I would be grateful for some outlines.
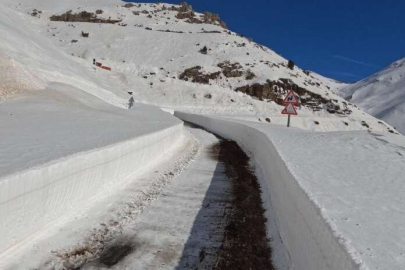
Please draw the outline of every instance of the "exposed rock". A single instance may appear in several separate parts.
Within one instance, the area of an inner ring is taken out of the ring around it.
[[[289,69],[294,70],[295,63],[293,61],[289,60],[288,63],[288,65],[287,65]]]
[[[249,85],[237,88],[235,91],[244,93],[251,96],[255,97],[261,100],[266,99],[273,101],[280,105],[283,105],[283,99],[288,90],[292,90],[296,92],[300,98],[300,104],[314,111],[319,111],[323,109],[323,106],[330,113],[334,113],[342,115],[349,115],[352,111],[347,108],[342,109],[339,105],[335,104],[329,99],[327,99],[318,94],[312,92],[295,84],[294,82],[289,79],[285,79],[281,78],[280,80],[274,81],[267,80],[267,83],[263,84],[257,84]]]
[[[166,29],[168,30],[164,30],[160,29],[161,30],[156,30],[160,32],[175,33],[182,34],[185,32],[181,31],[173,31]]]
[[[198,24],[202,24],[202,23],[218,25],[226,29],[227,29],[227,27],[226,23],[220,20],[220,16],[217,14],[209,12],[204,12],[202,18],[197,18],[192,6],[187,4],[186,2],[183,2],[180,7],[172,6],[170,10],[179,12],[176,16],[177,19],[187,19],[186,21],[187,23]]]
[[[191,11],[193,10],[192,6],[187,4],[186,2],[182,2],[182,5],[181,3],[180,7],[173,6],[170,8],[172,11],[185,12]]]
[[[99,23],[105,23],[114,24],[120,22],[121,22],[121,20],[117,20],[105,19],[97,18],[96,14],[85,11],[76,14],[72,13],[72,10],[71,10],[61,15],[54,15],[50,17],[50,20],[53,21],[74,22],[78,22]]]
[[[340,106],[336,104],[331,103],[333,102],[330,102],[326,103],[326,109],[328,112],[334,114],[332,113],[336,113],[340,110]]]
[[[195,15],[194,11],[189,11],[185,12],[179,12],[176,16],[177,19],[192,19],[196,16]]]
[[[40,14],[42,14],[42,11],[41,10],[33,9],[32,14],[31,12],[31,16],[40,18]]]
[[[361,125],[365,127],[370,128],[370,127],[364,120],[363,122],[362,120]]]
[[[131,3],[128,3],[123,6],[123,7],[127,8],[131,8],[135,6],[135,5]]]
[[[199,52],[202,54],[206,55],[208,53],[208,49],[205,45]]]
[[[224,61],[226,62],[219,63],[217,66],[222,69],[222,71],[225,77],[230,78],[240,77],[243,75],[242,66],[238,63],[232,63],[232,64],[228,61]]]
[[[209,80],[213,80],[218,78],[220,74],[220,72],[218,72],[206,74],[202,72],[202,67],[200,66],[196,66],[185,70],[181,75],[180,73],[179,79],[186,81],[192,80],[190,82],[204,84],[209,84]]]
[[[203,34],[207,33],[211,33],[222,34],[222,32],[220,31],[215,30],[209,31],[204,30],[201,32],[197,32],[200,33],[205,33]]]
[[[213,24],[217,24],[226,29],[227,29],[227,26],[225,22],[221,21],[220,16],[217,14],[209,12],[204,12],[203,19],[204,23]]]
[[[245,75],[246,80],[251,80],[257,76],[250,70],[249,69],[246,73],[246,77]]]
[[[99,9],[98,10],[97,9],[95,13],[99,15],[104,13],[103,10]]]
[[[249,85],[237,88],[236,90],[237,92],[241,92],[251,96],[256,97],[262,100],[263,99],[268,99],[272,100],[281,105],[283,100],[281,94],[276,93],[272,88],[271,84],[260,84],[256,83],[258,84]]]

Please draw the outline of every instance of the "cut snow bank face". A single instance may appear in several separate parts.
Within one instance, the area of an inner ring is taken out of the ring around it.
[[[339,94],[357,105],[372,115],[385,121],[398,129],[401,133],[405,134],[405,58],[395,62],[385,69],[355,84],[339,90]]]
[[[337,132],[319,133],[304,131],[292,128],[288,129],[268,124],[261,124],[209,116],[200,116],[177,112],[174,114],[184,120],[203,127],[225,138],[235,140],[246,152],[251,153],[263,176],[261,180],[264,201],[271,201],[273,212],[266,215],[275,215],[282,240],[289,254],[291,269],[309,270],[320,269],[324,270],[377,269],[403,269],[405,265],[405,230],[403,226],[405,202],[402,198],[405,191],[403,173],[405,169],[405,140],[403,136],[378,134],[363,132]]]
[[[52,89],[33,93],[20,98],[2,102],[0,108],[0,190],[0,254],[43,228],[50,223],[57,221],[70,211],[87,203],[95,196],[107,188],[111,189],[139,170],[156,161],[169,150],[179,146],[183,139],[183,129],[182,122],[157,108],[145,105],[135,105],[132,110],[124,110],[105,103],[82,91],[65,85],[54,84]]]

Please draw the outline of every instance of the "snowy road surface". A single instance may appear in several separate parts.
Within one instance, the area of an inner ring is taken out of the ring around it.
[[[89,265],[83,269],[175,269],[179,263],[179,269],[195,269],[200,262],[199,253],[203,247],[209,249],[212,244],[220,245],[222,237],[222,230],[211,230],[220,227],[217,221],[206,217],[221,216],[229,198],[225,195],[229,192],[230,184],[224,173],[224,168],[212,155],[212,147],[220,141],[213,135],[200,129],[190,128],[189,130],[199,139],[203,146],[201,153],[188,170],[181,174],[156,202],[151,205],[139,218],[124,231],[121,240],[133,247],[134,251],[110,268],[97,264],[93,266]],[[203,263],[208,263],[208,255]],[[187,251],[183,252],[186,246]]]
[[[404,226],[405,216],[404,185],[405,157],[405,140],[403,136],[373,132],[354,131],[350,132],[313,132],[267,124],[262,124],[228,118],[175,113],[179,118],[201,126],[223,137],[236,141],[242,148],[251,153],[264,174],[262,188],[270,192],[267,196],[264,191],[263,197],[271,198],[272,205],[277,217],[280,233],[290,256],[293,269],[339,269],[405,269],[405,231]]]
[[[174,148],[165,154],[161,161],[139,173],[109,194],[107,193],[72,214],[67,222],[52,226],[24,244],[20,245],[18,250],[0,259],[0,269],[35,269],[54,270],[77,269],[85,270],[106,269],[174,269],[178,270],[197,269],[233,269],[241,264],[254,269],[274,269],[271,265],[271,253],[266,232],[259,184],[250,167],[249,158],[234,142],[223,140],[208,132],[195,127],[188,126],[185,131],[185,142],[180,148]]]

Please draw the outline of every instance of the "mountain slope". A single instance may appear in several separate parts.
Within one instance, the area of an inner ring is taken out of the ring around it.
[[[379,118],[396,127],[401,133],[405,134],[405,57],[403,59],[396,61],[385,69],[357,83],[344,88],[339,91],[340,95],[354,103],[367,112]]]
[[[342,130],[369,130],[394,132],[391,127],[366,114],[334,93],[347,85],[300,68],[271,50],[229,30],[216,14],[208,13],[196,13],[190,5],[152,4],[130,4],[115,0],[66,1],[57,3],[53,1],[23,0],[18,3],[8,0],[3,2],[5,18],[12,16],[14,28],[4,29],[7,34],[18,35],[18,43],[6,40],[5,45],[14,49],[4,50],[7,57],[21,64],[20,74],[26,70],[43,85],[59,82],[72,85],[118,106],[127,106],[131,97],[136,102],[145,103],[178,110],[215,114],[236,115],[258,121],[269,118],[272,123],[285,125],[285,117],[281,115],[282,101],[289,89],[294,89],[301,97],[299,115],[294,122],[297,127],[321,131]],[[106,71],[93,65],[93,59],[113,69]],[[26,44],[25,39],[32,45],[22,47],[18,44]],[[28,29],[21,35],[18,29]],[[42,88],[22,85],[26,88]]]

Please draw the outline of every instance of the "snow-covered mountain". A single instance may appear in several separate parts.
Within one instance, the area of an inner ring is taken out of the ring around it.
[[[285,124],[285,117],[281,115],[282,101],[289,89],[293,89],[301,96],[299,115],[294,122],[297,127],[321,131],[342,130],[370,130],[395,132],[390,126],[368,115],[335,94],[344,84],[303,69],[269,49],[227,29],[225,23],[221,21],[218,15],[207,12],[203,14],[195,12],[190,5],[152,4],[134,4],[122,2],[118,0],[80,1],[23,0],[18,2],[7,0],[2,2],[0,32],[4,38],[0,43],[0,67],[1,71],[0,100],[8,98],[14,94],[44,88],[51,83],[57,82],[74,86],[117,106],[125,107],[133,101],[172,109],[203,113],[232,115],[262,121],[267,119],[276,124]],[[112,69],[107,71],[93,65],[93,59]]]
[[[357,83],[341,89],[340,92],[341,96],[347,99],[374,116],[383,120],[395,127],[402,133],[405,134],[405,58],[404,58],[395,62],[383,70]]]

